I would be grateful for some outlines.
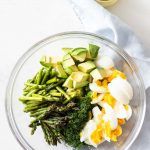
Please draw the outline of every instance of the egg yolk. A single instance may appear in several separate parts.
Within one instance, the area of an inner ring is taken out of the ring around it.
[[[97,80],[96,83],[98,86],[101,86],[102,84],[100,80]]]
[[[111,129],[110,122],[109,121],[105,123],[104,128],[104,135],[109,138],[111,137]]]
[[[118,119],[118,124],[121,125],[125,124],[125,119]]]
[[[109,104],[110,106],[114,107],[116,102],[116,100],[109,94],[111,93],[106,93],[104,96],[103,102],[105,102]]]
[[[92,98],[95,99],[98,97],[98,93],[96,92],[92,92]]]
[[[114,78],[119,77],[124,78],[122,79],[126,79],[126,75],[122,72],[118,70],[113,70],[113,73],[107,78],[108,82],[111,82]]]
[[[120,136],[122,134],[122,130],[121,126],[118,125],[116,129],[113,131],[112,132],[113,135]]]
[[[108,85],[108,81],[106,79],[102,81],[102,85],[103,87],[107,87]]]
[[[103,140],[102,131],[102,127],[99,125],[98,125],[96,130],[91,134],[91,138],[94,143],[97,144],[101,143]]]
[[[125,109],[128,111],[129,108],[128,105],[124,105]]]

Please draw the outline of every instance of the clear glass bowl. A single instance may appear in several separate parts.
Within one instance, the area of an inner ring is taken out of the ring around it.
[[[112,143],[105,142],[96,149],[101,150],[127,150],[135,140],[141,128],[144,119],[146,102],[145,99],[145,91],[141,77],[139,73],[139,68],[137,68],[132,59],[132,58],[127,55],[123,50],[113,43],[103,37],[94,34],[82,32],[68,32],[66,33],[62,33],[55,35],[49,37],[39,42],[29,49],[18,61],[10,77],[6,93],[6,111],[8,119],[9,124],[14,135],[23,148],[29,150],[51,150],[49,149],[61,150],[72,149],[64,144],[60,144],[56,147],[50,146],[46,143],[44,139],[43,134],[40,128],[37,131],[32,137],[30,134],[30,130],[28,126],[30,121],[29,115],[23,112],[23,104],[18,101],[18,97],[22,94],[22,90],[25,82],[28,78],[32,77],[35,72],[40,68],[39,60],[42,55],[52,55],[61,56],[62,54],[61,47],[74,47],[83,46],[87,47],[88,43],[98,44],[101,48],[99,54],[100,55],[107,55],[113,58],[115,63],[116,67],[123,71],[127,76],[128,79],[132,86],[134,91],[134,95],[133,99],[130,104],[131,104],[133,110],[133,114],[131,118],[123,127],[123,134],[116,143],[110,142]]]

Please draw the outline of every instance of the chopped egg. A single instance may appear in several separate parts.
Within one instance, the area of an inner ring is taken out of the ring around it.
[[[107,56],[105,56],[101,57],[101,58],[96,60],[96,65],[99,67],[101,67],[105,69],[110,69],[114,67],[114,63],[112,59],[111,58]]]
[[[126,118],[127,116],[127,112],[124,106],[124,105],[119,102],[116,102],[115,107],[114,105],[114,110],[117,117],[117,118],[122,119]]]
[[[93,97],[91,103],[91,104],[95,104],[98,103],[103,99],[104,95],[105,94],[99,94],[99,95],[94,97],[94,95],[91,97]]]
[[[82,131],[80,135],[80,141],[83,142],[84,141],[86,143],[95,147],[98,147],[96,146],[100,143],[98,142],[97,144],[97,139],[94,138],[94,134],[97,128],[97,123],[96,125],[95,121],[91,120],[89,120],[86,125]]]
[[[131,99],[132,99],[133,95],[133,90],[129,82],[126,80],[119,77],[115,78],[111,81],[112,82],[108,84],[108,88],[111,94],[115,99],[123,104],[128,104]]]
[[[90,83],[89,86],[90,90],[94,92],[101,93],[106,93],[107,91],[108,90],[104,87],[102,86],[98,86],[94,81],[94,83]]]
[[[132,110],[130,105],[125,105],[126,113],[127,113],[126,120],[129,120],[132,115]]]
[[[93,120],[97,123],[99,123],[102,117],[102,113],[99,108],[98,106],[94,107],[92,110],[93,116]]]
[[[105,122],[109,122],[110,124],[111,130],[112,130],[116,129],[118,125],[118,121],[115,113],[111,106],[106,103],[103,105],[103,106],[105,110],[106,115],[105,113],[103,117],[103,118]]]

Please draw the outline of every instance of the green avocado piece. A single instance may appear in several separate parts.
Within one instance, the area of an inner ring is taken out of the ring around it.
[[[93,44],[89,44],[89,53],[91,58],[95,59],[97,57],[98,53],[98,52],[100,48],[99,46]]]
[[[82,52],[86,52],[87,50],[88,49],[81,47],[77,47],[79,48],[74,48],[71,53],[71,55],[77,55]]]
[[[85,86],[90,82],[86,81],[80,82],[73,81],[73,87],[74,89],[81,88]]]
[[[72,48],[65,48],[67,47],[61,49],[66,53],[68,53],[72,51],[74,49]]]
[[[78,71],[79,72],[72,72],[71,76],[72,80],[78,82],[82,82],[86,81],[89,77],[89,74]]]
[[[65,71],[67,74],[71,74],[73,72],[77,72],[78,70],[78,69],[76,65],[75,65],[65,68]]]
[[[90,73],[92,77],[96,80],[102,80],[105,76],[106,78],[106,73],[105,69],[101,68],[102,69],[96,69],[98,68],[95,69]]]
[[[75,60],[82,62],[84,61],[86,57],[87,49],[85,48],[76,48],[72,50],[71,55]]]
[[[62,62],[63,68],[67,68],[71,66],[75,65],[75,63],[73,59],[71,58],[69,59],[68,59]]]
[[[71,55],[69,54],[67,54],[63,56],[63,61],[70,59],[72,59]]]
[[[86,51],[82,52],[77,55],[73,55],[72,57],[76,60],[80,62],[83,62],[86,58],[87,53],[85,52]]]
[[[70,76],[69,76],[64,83],[63,86],[69,88],[73,88],[73,81]]]
[[[58,74],[58,77],[63,78],[67,78],[67,75],[62,66],[61,63],[57,63],[55,66],[55,68]]]
[[[40,60],[40,64],[45,67],[51,67],[52,66],[51,59],[51,58],[46,56],[42,56],[42,58]]]
[[[92,71],[92,70],[96,68],[95,64],[93,64],[95,63],[91,61],[87,61],[78,65],[78,69],[83,72],[88,73]]]

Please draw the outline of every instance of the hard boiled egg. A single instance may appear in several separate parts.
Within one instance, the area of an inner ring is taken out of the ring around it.
[[[99,86],[94,82],[92,83],[90,83],[89,86],[90,90],[94,92],[101,93],[106,93],[107,91],[107,89],[101,86]]]
[[[103,106],[105,110],[105,115],[104,113],[103,118],[105,122],[109,122],[110,124],[111,130],[115,130],[117,128],[118,124],[118,120],[114,111],[111,106],[106,103],[104,103]]]
[[[95,104],[98,103],[103,99],[104,95],[105,94],[99,94],[97,97],[93,98],[92,99],[91,104]]]
[[[93,132],[97,129],[97,125],[94,120],[89,120],[82,131],[80,135],[80,141],[83,142],[87,143],[89,145],[93,145],[91,146],[98,147],[96,146],[100,143],[96,144],[98,143],[94,142],[94,138],[93,140],[91,136]]]
[[[100,57],[100,58],[96,60],[96,65],[99,67],[101,67],[105,69],[110,69],[114,67],[114,63],[112,59],[110,57],[106,56],[104,56]]]
[[[130,84],[127,80],[120,78],[122,77],[116,77],[118,78],[114,78],[111,82],[111,83],[108,84],[108,88],[111,94],[115,99],[123,104],[128,104],[131,99],[132,99],[133,95],[133,90]]]

